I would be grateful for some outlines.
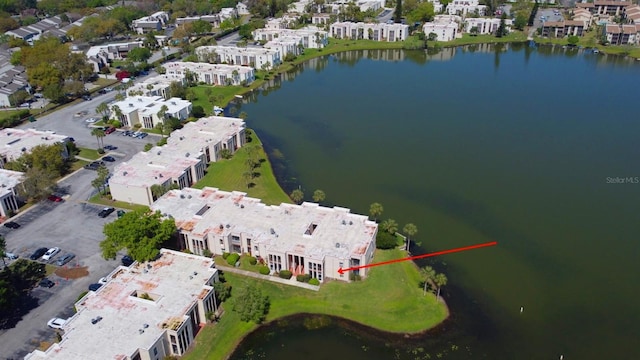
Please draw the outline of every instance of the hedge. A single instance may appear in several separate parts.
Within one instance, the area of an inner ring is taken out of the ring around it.
[[[250,257],[249,260],[250,265],[256,265],[257,263],[257,259],[254,257]]]
[[[266,266],[261,266],[259,269],[259,273],[264,275],[268,275],[270,273],[270,269]]]
[[[309,284],[319,286],[320,284],[319,280],[315,278],[313,278],[309,280]]]
[[[279,277],[285,279],[290,279],[292,276],[292,272],[288,270],[281,270],[279,273]]]
[[[309,281],[311,278],[312,277],[308,274],[301,274],[296,276],[296,280],[299,282],[309,282]]]
[[[234,254],[230,254],[226,259],[226,260],[228,264],[233,266],[234,265],[237,263],[240,257],[240,255],[236,253],[232,253]]]
[[[5,118],[0,120],[0,128],[4,128],[13,127],[18,125],[24,120],[22,119],[28,118],[30,114],[29,110],[24,109],[10,115]]]
[[[230,254],[229,252],[224,252],[222,255],[223,259],[224,259],[226,260]]]
[[[381,249],[391,249],[396,247],[397,245],[397,239],[394,235],[389,233],[385,231],[379,231],[376,238],[376,248]]]

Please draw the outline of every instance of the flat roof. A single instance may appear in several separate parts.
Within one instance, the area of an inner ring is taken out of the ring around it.
[[[307,202],[300,205],[286,204],[268,206],[258,199],[249,197],[243,192],[228,192],[213,188],[206,187],[202,189],[187,188],[169,191],[154,203],[151,208],[173,218],[178,228],[198,236],[210,233],[214,236],[245,233],[252,235],[252,244],[264,244],[267,251],[296,253],[312,259],[323,260],[326,255],[345,259],[351,256],[362,256],[375,238],[378,225],[366,216],[352,213],[346,208],[336,207],[330,208]],[[313,228],[311,236],[304,233]]]
[[[26,129],[6,128],[1,130],[0,131],[0,153],[10,161],[19,157],[25,152],[29,152],[33,147],[40,145],[52,145],[57,143],[66,141],[68,137],[64,135],[59,135],[51,131],[41,131],[33,129]]]
[[[213,290],[208,284],[218,271],[212,267],[213,260],[205,257],[163,249],[158,260],[144,264],[135,264],[128,268],[121,266],[110,275],[110,280],[95,292],[91,291],[76,304],[77,312],[64,326],[64,334],[61,342],[50,347],[45,353],[39,352],[32,353],[34,359],[84,360],[89,358],[94,359],[123,359],[127,356],[132,356],[139,348],[148,349],[163,335],[167,328],[175,328],[187,319],[186,313],[193,304]],[[154,300],[147,300],[131,295],[137,292],[149,294]],[[91,320],[99,317],[103,318],[94,325]]]
[[[167,114],[174,114],[185,108],[188,108],[191,103],[189,101],[174,97],[166,100],[161,96],[135,96],[131,97],[128,97],[121,101],[112,103],[111,107],[117,106],[125,113],[129,113],[137,110],[140,114],[149,115],[155,115],[161,110],[162,106],[167,106]]]
[[[245,128],[245,124],[242,119],[236,118],[217,116],[210,116],[198,120],[198,121],[186,123],[183,128],[173,131],[167,141],[167,146],[181,154],[188,152],[194,153],[199,152],[206,147],[219,142],[224,142]]]
[[[254,71],[252,67],[238,65],[220,64],[201,63],[191,62],[182,62],[178,61],[169,63],[163,65],[167,71],[183,70],[188,70],[194,72],[198,74],[204,72],[213,72],[227,74],[231,74],[236,71],[241,74]]]
[[[0,197],[4,196],[12,191],[14,187],[21,183],[24,178],[24,173],[16,171],[8,170],[4,169],[0,169]]]

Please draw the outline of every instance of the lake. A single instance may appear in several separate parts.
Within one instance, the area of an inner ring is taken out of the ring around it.
[[[379,202],[385,207],[382,217],[395,219],[401,227],[410,222],[419,227],[413,254],[493,241],[499,246],[443,256],[424,262],[447,274],[450,283],[442,290],[453,315],[439,328],[418,338],[402,341],[335,319],[318,328],[306,328],[303,316],[261,328],[242,343],[232,358],[341,359],[544,359],[640,359],[640,348],[634,345],[640,334],[640,307],[637,303],[640,245],[640,191],[638,97],[640,62],[581,50],[518,45],[482,45],[433,51],[359,51],[318,58],[270,83],[270,88],[255,92],[236,110],[248,113],[248,126],[257,132],[265,144],[281,183],[289,191],[300,186],[309,201],[315,188],[326,192],[326,204],[347,207],[367,215],[370,203]]]

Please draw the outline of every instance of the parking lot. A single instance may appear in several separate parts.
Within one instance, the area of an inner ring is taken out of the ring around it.
[[[47,263],[56,266],[56,260],[68,252],[76,255],[65,267],[86,267],[90,275],[77,279],[66,279],[53,274],[47,277],[56,284],[51,288],[35,287],[31,293],[34,303],[29,305],[31,309],[13,328],[0,330],[0,359],[18,359],[37,348],[41,342],[55,340],[55,331],[47,327],[47,322],[53,317],[68,318],[74,314],[73,305],[78,297],[91,284],[112,271],[120,262],[120,256],[114,260],[103,260],[98,243],[104,239],[102,231],[104,224],[116,220],[116,211],[102,219],[97,215],[104,207],[86,202],[96,191],[90,184],[97,175],[95,170],[81,169],[59,182],[55,195],[62,197],[63,201],[56,202],[46,199],[28,209],[24,210],[12,220],[21,226],[17,229],[11,229],[0,225],[0,234],[6,238],[7,251],[28,259],[35,249],[42,247],[58,247],[62,250]],[[97,148],[97,139],[90,135],[91,127],[84,119],[95,114],[95,106],[116,94],[108,93],[64,109],[25,126],[45,130],[50,130],[73,137],[79,147]],[[105,166],[112,172],[117,164],[127,160],[142,149],[146,143],[156,143],[161,137],[152,134],[144,139],[122,136],[119,130],[104,137],[104,144],[118,147],[107,154],[114,157],[115,162],[105,162]],[[87,116],[72,116],[80,111],[87,111]]]

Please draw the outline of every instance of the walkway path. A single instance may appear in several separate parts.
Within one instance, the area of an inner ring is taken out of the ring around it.
[[[295,286],[315,291],[319,291],[319,286],[312,285],[310,284],[297,281],[293,275],[291,279],[285,279],[275,276],[268,275],[264,275],[253,272],[230,267],[224,266],[217,266],[220,270],[241,275],[255,278],[270,281],[279,283],[287,285]]]

